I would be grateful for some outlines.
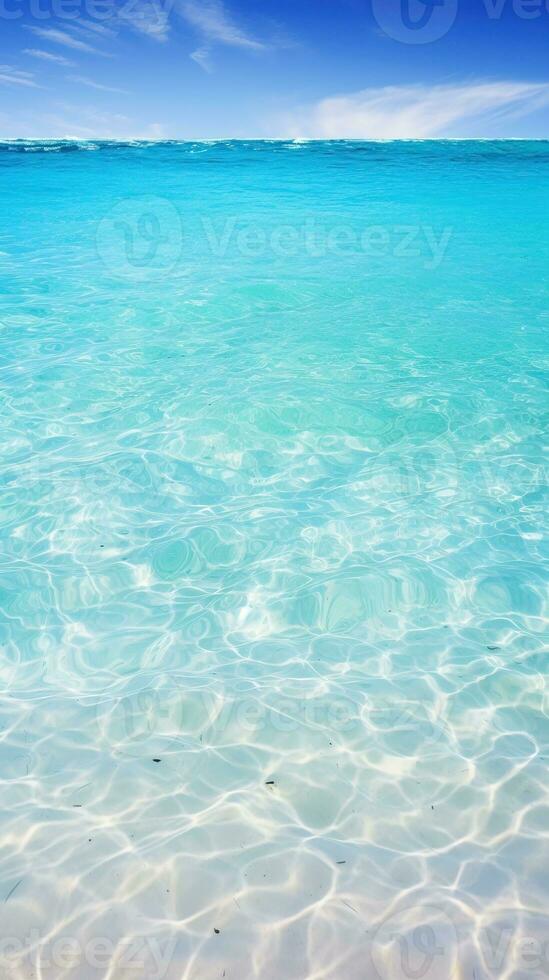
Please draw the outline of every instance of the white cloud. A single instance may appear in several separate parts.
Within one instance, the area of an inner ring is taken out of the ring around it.
[[[95,81],[84,76],[76,75],[68,76],[68,80],[78,83],[98,91],[125,95],[129,94],[126,90],[119,88],[106,85]]]
[[[34,80],[34,74],[5,65],[0,65],[0,83],[18,85],[26,87],[38,88],[39,87]]]
[[[27,29],[40,38],[54,43],[66,46],[75,50],[96,54],[104,54],[86,42],[82,41],[63,31],[53,28],[43,28],[35,26],[27,26]]]
[[[74,67],[75,63],[62,56],[39,49],[24,49],[23,53],[32,57],[54,63],[66,67]]]
[[[191,53],[189,57],[197,63],[202,69],[208,73],[212,73],[213,69],[210,56],[210,51],[208,47],[204,46]]]
[[[266,49],[267,45],[251,36],[235,23],[221,0],[131,0],[114,12],[108,26],[89,20],[81,19],[63,25],[63,30],[53,27],[28,26],[29,30],[42,39],[80,51],[96,54],[106,55],[94,45],[115,36],[124,27],[158,42],[166,42],[170,33],[170,16],[173,9],[204,38],[205,43],[189,56],[208,72],[212,69],[208,57],[210,43],[217,43],[257,51]]]
[[[232,21],[221,0],[180,0],[177,8],[186,21],[202,33],[207,40],[227,45],[255,50],[263,50],[267,46],[247,34]]]
[[[370,139],[424,138],[456,135],[456,131],[471,124],[495,119],[499,121],[528,114],[549,102],[549,83],[527,83],[500,81],[479,83],[426,86],[422,85],[396,86],[365,90],[352,94],[326,98],[308,108],[298,109],[277,120],[278,135],[301,138],[337,139],[341,138]]]
[[[44,105],[28,113],[19,115],[15,126],[12,114],[0,114],[0,138],[59,139],[67,138],[84,139],[147,139],[154,140],[166,138],[163,123],[138,121],[120,113],[102,112],[94,108],[64,103],[53,106]]]
[[[89,34],[89,32],[100,35],[104,37],[112,37],[116,36],[116,31],[96,21],[91,21],[80,17],[77,21],[71,21],[67,23],[67,26],[71,31],[82,34]]]

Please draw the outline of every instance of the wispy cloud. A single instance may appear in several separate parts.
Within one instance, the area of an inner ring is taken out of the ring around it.
[[[119,113],[102,112],[85,106],[62,103],[54,106],[44,106],[18,117],[16,135],[23,138],[45,138],[60,139],[64,138],[87,139],[164,139],[166,135],[163,124],[155,121],[136,120]],[[0,113],[0,138],[14,138],[14,116]]]
[[[116,37],[116,31],[99,22],[85,19],[80,17],[75,21],[70,21],[68,24],[69,29],[78,33],[85,34],[89,34],[89,32],[105,37]]]
[[[98,91],[119,94],[127,95],[129,94],[127,90],[116,87],[114,87],[97,82],[84,76],[76,75],[70,75],[72,76],[67,76],[68,80],[85,86]]]
[[[32,25],[24,25],[36,36],[52,43],[62,45],[78,51],[95,54],[105,54],[84,41],[56,28],[43,28]]]
[[[64,57],[50,52],[39,49],[24,49],[23,53],[32,57],[60,65],[64,67],[74,67],[75,63]]]
[[[252,37],[234,23],[230,15],[220,0],[180,0],[177,9],[186,21],[200,32],[206,40],[223,44],[257,51],[266,49],[266,45]]]
[[[7,65],[0,65],[0,83],[28,87],[37,88],[39,87],[34,80],[33,74]]]
[[[213,69],[211,60],[210,49],[206,46],[204,46],[192,52],[189,57],[197,63],[202,69],[208,73],[212,73]]]
[[[456,129],[461,130],[482,120],[484,125],[492,119],[500,122],[508,118],[526,115],[549,103],[549,83],[528,83],[500,81],[494,82],[428,86],[419,85],[386,87],[366,90],[351,94],[326,98],[309,107],[298,109],[287,114],[277,122],[277,134],[297,138],[346,138],[369,139],[424,138],[456,135]]]
[[[78,51],[99,55],[108,56],[95,45],[117,36],[121,29],[126,28],[158,42],[167,42],[170,32],[170,17],[174,9],[205,41],[190,56],[206,71],[212,71],[212,66],[209,57],[209,46],[214,43],[256,51],[268,49],[268,45],[252,36],[235,22],[222,0],[132,0],[114,11],[107,24],[81,18],[65,23],[62,30],[56,27],[27,26],[40,39]]]

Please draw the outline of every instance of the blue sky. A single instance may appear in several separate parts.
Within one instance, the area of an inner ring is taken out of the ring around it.
[[[549,0],[292,0],[4,0],[0,0],[0,137],[208,138],[231,137],[357,138],[549,136]]]

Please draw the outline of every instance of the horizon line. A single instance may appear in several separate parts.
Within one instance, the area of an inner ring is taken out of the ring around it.
[[[200,143],[241,142],[292,143],[296,144],[309,143],[340,143],[344,142],[367,143],[408,143],[423,142],[427,143],[462,142],[549,142],[549,136],[530,137],[526,136],[484,137],[388,137],[384,138],[364,137],[306,137],[262,137],[258,136],[242,137],[173,137],[151,138],[141,137],[65,136],[61,137],[50,136],[46,137],[0,137],[0,144],[15,143],[133,143],[161,144],[166,143]]]

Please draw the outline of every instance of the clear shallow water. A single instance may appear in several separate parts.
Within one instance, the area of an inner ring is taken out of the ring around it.
[[[12,978],[357,978],[539,977],[549,973],[546,636],[546,477],[549,143],[361,143],[65,144],[1,143],[0,315],[1,619],[0,863],[3,967]]]

